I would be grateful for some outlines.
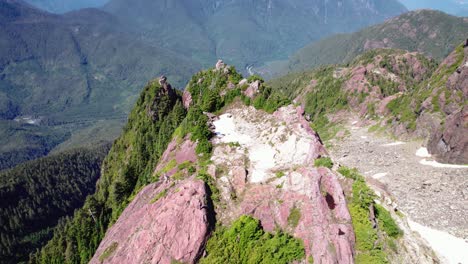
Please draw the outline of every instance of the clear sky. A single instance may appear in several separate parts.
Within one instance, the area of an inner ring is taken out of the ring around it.
[[[468,16],[468,0],[400,0],[407,8],[411,10],[418,9],[434,9],[443,11],[450,14],[461,16]]]

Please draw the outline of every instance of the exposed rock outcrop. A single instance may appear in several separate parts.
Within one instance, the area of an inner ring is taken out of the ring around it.
[[[243,107],[232,109],[214,123],[221,137],[215,139],[215,146],[212,159],[215,166],[222,169],[217,172],[211,170],[217,180],[225,210],[218,211],[218,220],[227,224],[241,215],[248,214],[260,220],[264,229],[273,233],[279,227],[304,241],[306,254],[313,257],[316,263],[354,263],[354,234],[343,191],[336,175],[326,168],[314,168],[314,159],[327,154],[318,135],[312,130],[303,116],[303,108],[289,106],[281,108],[272,115],[268,115],[251,107]],[[235,192],[235,199],[231,194]]]
[[[107,263],[165,263],[169,264],[176,260],[185,263],[195,263],[202,255],[207,238],[213,227],[213,222],[209,221],[213,216],[213,209],[208,202],[208,194],[204,181],[190,179],[182,182],[171,188],[170,183],[152,184],[144,188],[129,205],[122,214],[117,222],[109,229],[90,263],[94,264]]]
[[[457,67],[455,71],[451,73],[443,87],[436,87],[433,92],[429,102],[437,101],[440,108],[446,115],[444,124],[441,125],[437,124],[436,129],[434,129],[428,142],[428,149],[430,153],[434,155],[437,160],[442,162],[449,163],[464,164],[468,163],[468,108],[465,103],[468,99],[468,46],[465,45],[461,51],[455,51],[443,61],[435,75],[441,74],[444,69],[455,66]],[[430,104],[426,108],[435,107]]]
[[[260,88],[261,84],[262,83],[258,80],[254,81],[255,82],[250,83],[248,87],[244,92],[245,95],[250,98],[254,98],[256,94],[257,94]]]
[[[447,163],[466,164],[468,160],[468,107],[465,106],[462,111],[449,115],[445,122],[445,128],[441,131],[436,131],[431,137],[428,144],[428,149],[439,161]]]
[[[180,168],[179,165],[185,163],[193,163],[197,161],[195,150],[196,144],[187,139],[181,141],[175,138],[168,146],[155,170],[155,174],[159,176],[159,181],[149,185],[142,190],[127,207],[118,220],[107,232],[99,247],[90,263],[171,263],[176,260],[185,263],[194,263],[202,256],[205,244],[214,225],[214,211],[206,185],[203,181],[195,179],[186,168]],[[172,179],[177,172],[179,174],[177,179]]]

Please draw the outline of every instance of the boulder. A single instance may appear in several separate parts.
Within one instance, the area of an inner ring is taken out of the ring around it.
[[[186,263],[196,263],[202,256],[207,239],[213,227],[213,208],[208,202],[208,194],[204,181],[191,179],[180,183],[170,189],[170,183],[158,184],[152,184],[144,188],[127,207],[118,220],[107,232],[92,259],[89,263],[93,264],[110,263],[154,263],[169,264],[175,261]]]
[[[249,86],[244,93],[247,97],[253,98],[258,92],[261,85],[261,82],[258,80],[255,81],[249,84]]]

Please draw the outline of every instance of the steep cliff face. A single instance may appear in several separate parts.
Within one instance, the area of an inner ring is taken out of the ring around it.
[[[468,98],[468,39],[465,44],[450,55],[441,65],[437,71],[433,80],[431,80],[432,89],[431,96],[426,101],[434,102],[432,110],[440,108],[445,115],[445,123],[441,123],[428,141],[428,148],[430,152],[443,162],[464,164],[468,163],[468,108],[466,105]]]

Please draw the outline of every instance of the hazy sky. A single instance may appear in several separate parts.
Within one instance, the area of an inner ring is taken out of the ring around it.
[[[426,8],[440,10],[454,15],[463,16],[468,16],[468,0],[401,0],[399,1],[406,5],[408,9],[412,10],[417,9],[421,9]]]

